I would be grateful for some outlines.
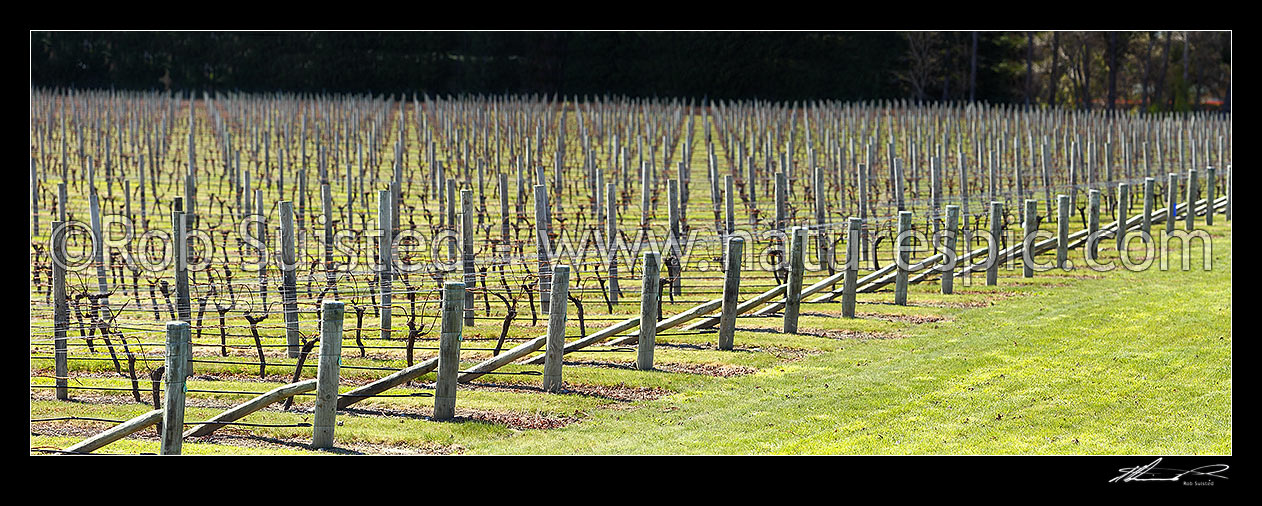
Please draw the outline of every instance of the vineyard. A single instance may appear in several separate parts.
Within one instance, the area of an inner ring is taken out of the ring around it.
[[[612,412],[681,399],[868,342],[896,341],[904,329],[947,321],[935,309],[985,311],[1005,289],[1063,293],[1082,280],[1123,280],[1150,266],[1187,265],[1190,245],[1230,239],[1231,191],[1231,117],[1201,113],[1138,115],[973,104],[722,102],[604,97],[170,94],[36,89],[31,91],[30,226],[30,370],[32,453],[301,453],[321,449],[354,453],[458,453],[477,440],[509,441],[519,433],[562,431]],[[1183,247],[1182,255],[1164,254],[1171,242]]]

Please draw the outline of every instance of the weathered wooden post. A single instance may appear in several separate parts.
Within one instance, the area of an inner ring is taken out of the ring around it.
[[[620,289],[618,277],[618,229],[617,206],[616,183],[606,183],[607,198],[605,202],[606,206],[606,239],[608,247],[608,291],[610,304],[617,304],[620,293]]]
[[[103,301],[102,310],[106,308],[109,300],[105,297],[108,292],[108,288],[105,261],[106,253],[103,238],[99,201],[97,193],[91,193],[89,197],[91,229],[92,229],[93,261],[96,267],[98,280],[97,285],[98,290],[97,295],[101,296]]]
[[[305,222],[307,209],[306,180],[306,169],[298,171],[298,202],[296,215],[298,239],[297,246],[299,251],[306,252],[307,238],[307,231]]]
[[[723,291],[718,340],[719,350],[731,350],[733,346],[737,303],[739,298],[739,293],[741,262],[743,250],[743,238],[730,236],[727,242],[726,268]]]
[[[550,227],[550,211],[548,207],[548,197],[546,185],[534,185],[535,200],[536,230],[538,257],[538,287],[540,294],[540,311],[544,314],[548,314],[550,306],[551,269],[550,265],[551,249],[548,231]]]
[[[187,270],[188,264],[187,217],[183,211],[177,210],[172,212],[173,230],[173,244],[172,248],[174,263],[177,318],[184,322],[191,322],[191,300],[189,294],[189,290]],[[190,341],[189,346],[190,351],[187,364],[184,369],[190,377],[193,372],[191,350],[191,333],[186,333]]]
[[[181,454],[184,419],[186,387],[186,377],[192,372],[187,369],[190,352],[189,344],[190,334],[190,324],[184,321],[168,321],[166,325],[165,377],[164,381],[165,397],[160,444],[160,455],[177,455]]]
[[[1003,203],[998,201],[992,201],[990,208],[990,233],[991,237],[987,259],[986,280],[986,286],[997,286],[997,281],[999,262],[1000,241],[1003,230]]]
[[[190,168],[190,173],[185,176],[185,203],[186,219],[193,224],[195,229],[198,222],[195,211],[196,195],[196,188],[195,177]]]
[[[319,367],[316,371],[316,386],[315,419],[311,434],[311,446],[315,448],[333,448],[333,431],[337,423],[337,387],[342,365],[342,325],[346,304],[340,301],[324,299],[321,304],[320,339],[320,352]]]
[[[55,373],[56,399],[61,400],[68,400],[68,393],[67,334],[69,327],[68,306],[66,296],[66,261],[64,256],[67,230],[64,221],[59,220],[52,223],[50,252],[53,274],[54,324],[55,364]]]
[[[287,200],[280,202],[281,234],[282,243],[280,260],[282,275],[282,284],[281,291],[284,314],[288,356],[295,359],[300,353],[300,342],[296,286],[296,273],[297,261],[295,251],[295,237],[293,203]]]
[[[1216,181],[1216,168],[1210,165],[1206,170],[1206,198],[1207,202],[1206,221],[1207,226],[1213,225],[1213,220],[1214,212],[1213,205],[1215,197]]]
[[[462,338],[462,324],[463,296],[465,289],[465,283],[450,281],[444,284],[443,308],[442,313],[437,376],[435,391],[434,420],[448,420],[454,417],[455,411],[457,381],[459,370],[459,357]]]
[[[834,268],[829,249],[831,245],[827,223],[825,191],[824,189],[826,178],[823,168],[818,167],[814,168],[814,207],[817,230],[816,246],[819,263],[831,274]]]
[[[455,179],[448,179],[446,182],[446,193],[447,197],[445,201],[446,215],[445,223],[453,231],[458,230],[458,225],[456,221],[456,189],[457,185]],[[453,240],[445,241],[448,248],[448,258],[455,262],[457,258],[458,242],[453,236]],[[400,212],[396,209],[394,213],[397,217]],[[394,223],[396,229],[399,229],[399,223]]]
[[[1116,248],[1118,252],[1122,252],[1126,246],[1126,225],[1128,217],[1129,197],[1129,185],[1121,182],[1118,186],[1117,227],[1116,236]]]
[[[956,251],[957,235],[960,210],[960,206],[954,205],[947,205],[946,210],[945,236],[943,238],[944,255],[941,281],[941,294],[952,294],[955,265],[958,257]]]
[[[1155,179],[1151,177],[1146,177],[1144,181],[1143,211],[1142,226],[1143,235],[1145,242],[1151,242],[1151,229],[1152,215],[1154,204]]]
[[[1100,191],[1096,189],[1090,189],[1088,192],[1088,235],[1086,243],[1086,249],[1085,256],[1091,261],[1095,261],[1098,257],[1098,247],[1100,231],[1099,224],[1100,198]]]
[[[260,244],[260,258],[262,259],[259,265],[259,292],[263,306],[266,307],[267,303],[267,272],[268,264],[267,259],[269,258],[268,245],[269,241],[262,189],[256,189],[254,202],[255,206],[255,212],[259,219],[257,231]],[[187,222],[187,216],[184,220]]]
[[[803,281],[806,234],[807,230],[803,227],[794,227],[791,231],[791,240],[789,256],[789,273],[786,292],[783,326],[784,333],[797,334]]]
[[[39,205],[39,193],[38,176],[36,166],[36,161],[35,157],[30,157],[30,173],[31,209],[33,220],[33,237],[38,237],[40,232],[39,221],[39,216],[40,212]]]
[[[672,179],[668,181],[668,222],[669,226],[668,235],[668,256],[673,260],[667,263],[668,276],[671,280],[670,289],[672,296],[682,296],[682,283],[681,279],[682,261],[682,240],[680,228],[680,198],[679,181]]]
[[[842,305],[842,312],[844,318],[855,318],[857,278],[858,267],[861,256],[861,242],[860,237],[862,226],[862,219],[853,217],[848,220],[847,241],[847,255],[844,267]]]
[[[1175,173],[1168,173],[1166,193],[1167,199],[1167,218],[1165,221],[1165,231],[1167,235],[1173,233],[1177,215],[1176,211],[1178,196],[1178,175]]]
[[[726,241],[733,236],[735,229],[735,216],[734,212],[736,196],[734,188],[734,177],[731,175],[724,176],[725,191],[724,195],[725,209],[724,227],[720,236],[720,240],[726,245]],[[726,248],[724,248],[724,256],[722,260],[722,264],[725,269],[728,262],[726,255]]]
[[[58,216],[57,221],[67,222],[66,206],[67,200],[67,192],[66,183],[63,182],[58,184]],[[1231,181],[1229,177],[1227,181]],[[142,215],[143,213],[143,206],[142,208]]]
[[[1185,222],[1186,224],[1186,230],[1190,232],[1194,229],[1195,215],[1195,206],[1197,198],[1199,194],[1197,169],[1193,168],[1188,170],[1187,198]]]
[[[1070,209],[1071,205],[1069,195],[1057,194],[1057,239],[1056,262],[1057,267],[1066,270],[1070,268],[1068,261],[1068,245],[1069,225]]]
[[[650,207],[651,197],[651,182],[652,176],[649,165],[642,163],[641,170],[641,207],[642,215],[641,226],[647,226],[649,216],[651,211]]]
[[[392,296],[391,277],[393,256],[392,251],[392,223],[391,202],[392,196],[390,190],[379,190],[378,195],[378,227],[380,231],[378,274],[380,297],[380,330],[382,339],[389,339],[391,335],[391,302]]]
[[[896,200],[896,209],[900,212],[906,210],[905,201],[905,176],[901,158],[894,158],[892,168],[894,189],[893,193]]]
[[[777,233],[775,242],[776,242],[779,258],[777,264],[777,270],[783,269],[787,262],[786,254],[787,252],[784,242],[784,231],[788,220],[787,211],[788,187],[787,176],[782,172],[776,172],[774,178],[775,220],[773,228]]]
[[[907,297],[911,239],[912,230],[911,223],[913,213],[909,211],[900,211],[898,217],[898,226],[895,241],[896,269],[895,282],[894,303],[898,305],[906,305]]]
[[[1037,200],[1031,199],[1024,200],[1022,251],[1023,261],[1023,278],[1032,278],[1034,273],[1034,249],[1036,234],[1038,227]]]
[[[461,194],[461,205],[462,213],[461,222],[462,244],[462,257],[464,280],[466,288],[463,305],[464,311],[464,325],[471,327],[475,325],[475,296],[473,291],[477,285],[477,273],[475,268],[474,247],[473,202],[473,193],[471,189],[462,189]]]
[[[322,211],[324,220],[323,227],[323,251],[324,267],[328,286],[335,286],[335,275],[333,271],[333,252],[334,248],[333,217],[333,203],[330,184],[321,184]],[[392,237],[388,228],[383,236],[388,242]],[[390,219],[381,220],[379,217],[379,225],[390,225]],[[388,203],[386,209],[388,212]]]
[[[547,392],[557,393],[562,390],[563,381],[562,377],[563,351],[565,343],[565,329],[567,318],[568,283],[570,270],[570,265],[557,265],[552,268],[553,280],[553,296],[551,303],[547,333],[542,389]]]
[[[1226,173],[1226,186],[1225,191],[1226,195],[1225,214],[1225,221],[1232,221],[1232,166],[1227,164]]]
[[[653,365],[657,321],[659,316],[658,311],[659,306],[661,257],[660,252],[644,251],[643,256],[640,321],[637,345],[637,370],[653,370]]]
[[[512,220],[509,214],[507,173],[501,173],[497,176],[500,210],[500,245],[498,253],[499,257],[498,260],[507,264],[512,251],[510,239],[510,228]]]

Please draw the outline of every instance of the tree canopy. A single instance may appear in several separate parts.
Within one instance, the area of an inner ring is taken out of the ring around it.
[[[31,32],[31,80],[32,86],[207,91],[475,94],[482,93],[540,93],[570,95],[615,95],[769,100],[870,99],[973,100],[1010,103],[1050,104],[1077,108],[1142,107],[1155,111],[1230,107],[1230,32],[421,32]]]

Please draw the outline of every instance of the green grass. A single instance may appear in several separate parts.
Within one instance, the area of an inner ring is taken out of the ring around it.
[[[469,448],[474,453],[698,453],[1037,454],[1231,453],[1231,289],[1230,238],[1215,226],[1214,271],[1116,272],[1095,280],[1071,280],[1069,286],[1049,286],[1066,280],[1040,281],[1014,289],[1025,296],[1005,298],[986,308],[939,310],[952,321],[908,328],[904,339],[856,341],[838,350],[647,403],[636,412],[601,412],[588,422],[545,433],[530,433]],[[844,328],[851,324],[840,319],[804,318],[802,328]],[[922,285],[914,290],[911,300],[951,300]],[[748,337],[738,331],[738,344]]]
[[[782,335],[779,318],[739,319],[735,352],[662,346],[656,352],[657,363],[731,364],[759,369],[754,374],[724,378],[692,374],[566,366],[566,380],[577,384],[663,388],[671,393],[658,399],[628,402],[578,395],[549,395],[536,391],[460,390],[457,409],[578,419],[559,429],[520,429],[474,417],[458,423],[439,423],[427,419],[431,398],[377,398],[360,404],[371,412],[339,414],[338,443],[345,451],[375,453],[394,446],[398,451],[491,454],[1231,454],[1231,227],[1222,224],[1207,228],[1214,237],[1213,271],[1203,271],[1197,257],[1191,271],[1172,270],[1043,272],[1024,280],[1018,270],[1002,271],[998,287],[981,286],[985,276],[975,276],[971,285],[957,282],[957,295],[941,296],[935,282],[912,285],[908,306],[893,306],[890,290],[860,296],[859,312],[887,316],[841,319],[838,303],[803,305],[802,335]],[[310,428],[232,428],[223,431],[241,437],[185,442],[186,453],[304,453]],[[151,407],[125,402],[129,394],[117,391],[119,403],[68,403],[33,398],[31,418],[71,415],[116,418],[135,416]],[[265,410],[244,420],[256,423],[309,422],[309,396],[294,411]],[[127,439],[105,448],[105,452],[154,452],[158,446],[150,428],[145,439]],[[202,381],[202,388],[263,391],[284,380],[269,381]],[[714,334],[663,336],[658,342],[701,345],[714,342]],[[67,447],[79,437],[32,435],[31,446]],[[820,337],[829,331],[876,332],[885,339]],[[574,359],[631,361],[632,353],[589,353]],[[538,376],[493,376],[485,382],[538,384]],[[223,407],[189,407],[186,420],[202,420]],[[125,378],[84,378],[97,385],[127,386]],[[225,405],[245,399],[241,395],[198,396]],[[71,422],[98,431],[109,423]],[[922,323],[896,319],[893,315],[922,316]],[[1102,258],[1114,258],[1110,244],[1101,247]],[[356,384],[377,374],[355,373]],[[511,366],[506,370],[538,370],[527,366]]]

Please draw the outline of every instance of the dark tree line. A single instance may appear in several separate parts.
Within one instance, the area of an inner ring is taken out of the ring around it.
[[[33,86],[198,91],[401,93],[423,92],[433,94],[528,93],[788,100],[832,99],[853,100],[904,98],[930,100],[983,100],[992,102],[1047,103],[1042,97],[1073,107],[1073,97],[1097,95],[1105,86],[1088,87],[1107,76],[1110,98],[1118,93],[1116,78],[1103,69],[1084,78],[1073,69],[1085,67],[1116,68],[1118,57],[1129,63],[1150,44],[1151,35],[1123,35],[1124,49],[1113,34],[1084,44],[1079,36],[991,32],[286,32],[32,32],[31,79]],[[1206,85],[1222,71],[1210,49],[1196,52],[1199,90],[1207,96],[1222,96],[1218,88]],[[1189,37],[1198,50],[1212,42],[1221,47],[1221,37]],[[1188,52],[1167,51],[1167,68],[1170,60],[1193,61]],[[1080,81],[1089,88],[1084,96],[1073,86]],[[1230,47],[1224,53],[1229,70]],[[1041,94],[1032,88],[1051,88]]]

